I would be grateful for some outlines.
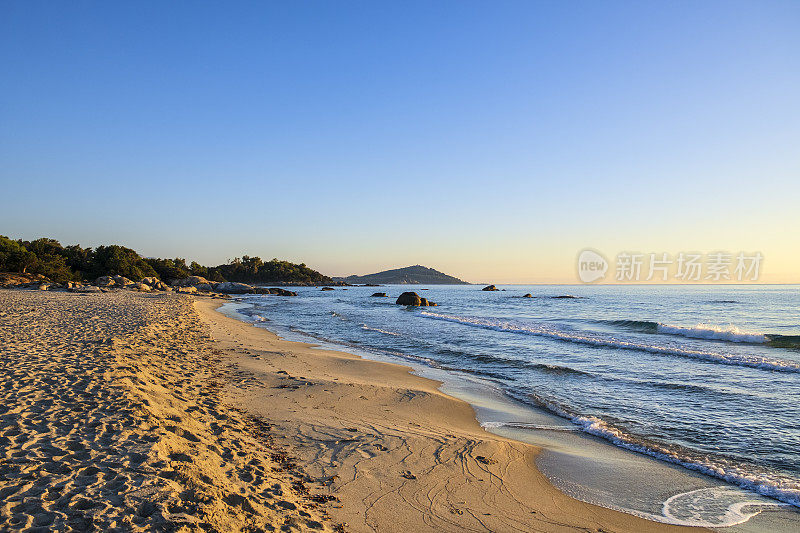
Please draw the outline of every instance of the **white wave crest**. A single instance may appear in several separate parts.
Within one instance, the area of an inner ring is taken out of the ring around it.
[[[401,334],[399,333],[381,329],[379,328],[374,328],[370,327],[365,324],[362,324],[361,328],[365,330],[378,332],[381,333],[394,336],[401,336]]]
[[[768,341],[766,335],[759,333],[746,332],[733,325],[727,326],[716,326],[701,323],[694,327],[686,327],[663,324],[658,324],[657,329],[659,333],[682,336],[692,338],[715,340],[720,340],[738,343],[764,343]]]
[[[495,429],[505,427],[518,429],[541,430],[553,431],[572,432],[580,431],[580,428],[574,426],[564,425],[548,425],[519,422],[507,422],[485,421],[480,423],[481,426],[486,429]]]
[[[517,333],[550,338],[557,340],[587,345],[620,349],[641,351],[661,355],[670,355],[702,360],[722,364],[747,367],[786,372],[800,372],[800,365],[791,362],[767,359],[762,357],[740,354],[725,354],[711,351],[699,350],[674,346],[667,346],[627,341],[613,338],[568,332],[541,325],[523,325],[509,321],[448,315],[423,311],[421,315],[429,318],[447,321],[499,331]]]

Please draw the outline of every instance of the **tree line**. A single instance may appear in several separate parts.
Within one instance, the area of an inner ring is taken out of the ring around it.
[[[188,264],[184,258],[166,259],[141,257],[135,250],[119,245],[100,246],[96,248],[84,248],[79,245],[62,246],[56,239],[42,238],[31,241],[16,240],[0,235],[0,271],[43,275],[55,282],[92,280],[105,275],[121,275],[135,281],[148,277],[157,277],[164,281],[192,276],[201,276],[212,281],[233,281],[251,283],[293,283],[326,284],[333,282],[330,278],[306,266],[276,259],[265,261],[258,257],[244,256],[214,267],[203,266],[194,261]]]

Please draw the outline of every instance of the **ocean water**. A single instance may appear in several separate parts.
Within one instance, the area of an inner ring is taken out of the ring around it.
[[[515,402],[550,413],[555,425],[521,415],[511,420],[500,414],[481,421],[488,428],[510,432],[525,429],[589,434],[622,448],[718,481],[714,498],[693,490],[690,503],[680,509],[675,500],[662,502],[664,516],[722,506],[722,515],[736,514],[736,520],[710,523],[725,525],[755,514],[756,502],[772,502],[788,510],[800,508],[800,286],[499,286],[504,291],[484,292],[477,286],[385,286],[380,288],[360,287],[322,291],[317,288],[297,288],[298,297],[244,296],[242,312],[252,321],[286,336],[304,335],[360,353],[426,366],[441,372],[468,375]],[[394,305],[395,297],[409,289],[437,303],[438,307],[414,308]],[[674,522],[707,525],[702,515],[694,522],[675,517]],[[374,291],[388,292],[390,298],[370,297]],[[751,501],[742,497],[743,491],[761,499]],[[530,292],[535,298],[520,297]]]

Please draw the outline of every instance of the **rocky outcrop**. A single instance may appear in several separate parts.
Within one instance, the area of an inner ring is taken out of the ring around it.
[[[371,297],[388,297],[388,294],[383,292],[376,292],[371,295]]]
[[[270,294],[272,294],[282,296],[297,296],[297,293],[292,291],[287,290],[280,288],[270,288],[269,290],[268,288]]]
[[[110,275],[106,276],[101,276],[95,280],[95,285],[99,287],[116,288],[123,288],[133,284],[134,282],[127,278],[123,276],[119,275]]]
[[[331,287],[326,287],[328,286],[321,288],[321,291],[334,291],[335,289]]]
[[[0,275],[0,287],[2,288],[23,287],[34,283],[37,286],[42,283],[49,282],[50,280],[44,276],[39,274],[1,272]]]
[[[219,292],[231,294],[239,294],[254,293],[254,287],[250,285],[242,283],[234,282],[224,282],[216,285],[215,290]]]
[[[202,285],[206,285],[213,286],[214,283],[201,276],[189,276],[189,277],[181,279],[172,280],[170,284],[174,287],[187,287],[192,286],[196,287]]]
[[[101,288],[96,286],[90,285],[86,285],[75,283],[71,288],[67,288],[72,292],[87,293],[94,293],[105,292]]]
[[[270,294],[282,296],[297,296],[297,292],[290,291],[280,288],[274,288],[257,287],[252,290],[256,294]]]
[[[156,277],[148,277],[142,279],[141,283],[149,287],[150,290],[171,291],[171,288]]]
[[[528,293],[522,296],[524,298],[533,298],[533,297],[531,293]]]
[[[189,286],[185,287],[178,287],[174,290],[179,293],[195,293],[197,292],[197,288],[192,286]]]
[[[142,282],[137,282],[139,283],[133,283],[131,286],[127,287],[130,290],[134,290],[142,292],[149,292],[152,290],[150,285],[146,284]]]
[[[400,295],[396,301],[396,304],[400,305],[415,306],[436,306],[436,304],[425,299],[420,297],[416,292],[405,292]]]
[[[494,285],[489,285],[480,290],[485,291],[498,291],[499,289]]]

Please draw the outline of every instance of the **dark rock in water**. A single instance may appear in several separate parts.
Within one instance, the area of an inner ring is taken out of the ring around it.
[[[283,296],[297,296],[297,292],[290,291],[280,288],[274,288],[274,287],[268,289],[270,295],[271,294]]]
[[[405,292],[397,298],[396,304],[400,305],[417,306],[436,306],[437,304],[430,302],[426,299],[420,297],[417,293],[413,292]]]
[[[533,298],[532,294],[528,293],[521,297],[526,298]]]
[[[582,297],[580,297],[569,295],[561,295],[559,296],[553,296],[550,298],[555,299],[578,299]]]
[[[335,289],[331,287],[324,287],[320,290],[323,291],[332,291]]]
[[[388,294],[386,293],[380,292],[376,292],[371,295],[371,297],[388,297]]]
[[[378,284],[368,283],[366,284],[365,284],[362,286],[369,287],[377,287],[382,286]]]
[[[485,291],[498,291],[497,287],[494,285],[489,285],[480,290]]]
[[[413,292],[405,292],[400,295],[396,301],[396,304],[400,305],[404,305],[421,306],[421,298],[417,293]]]

